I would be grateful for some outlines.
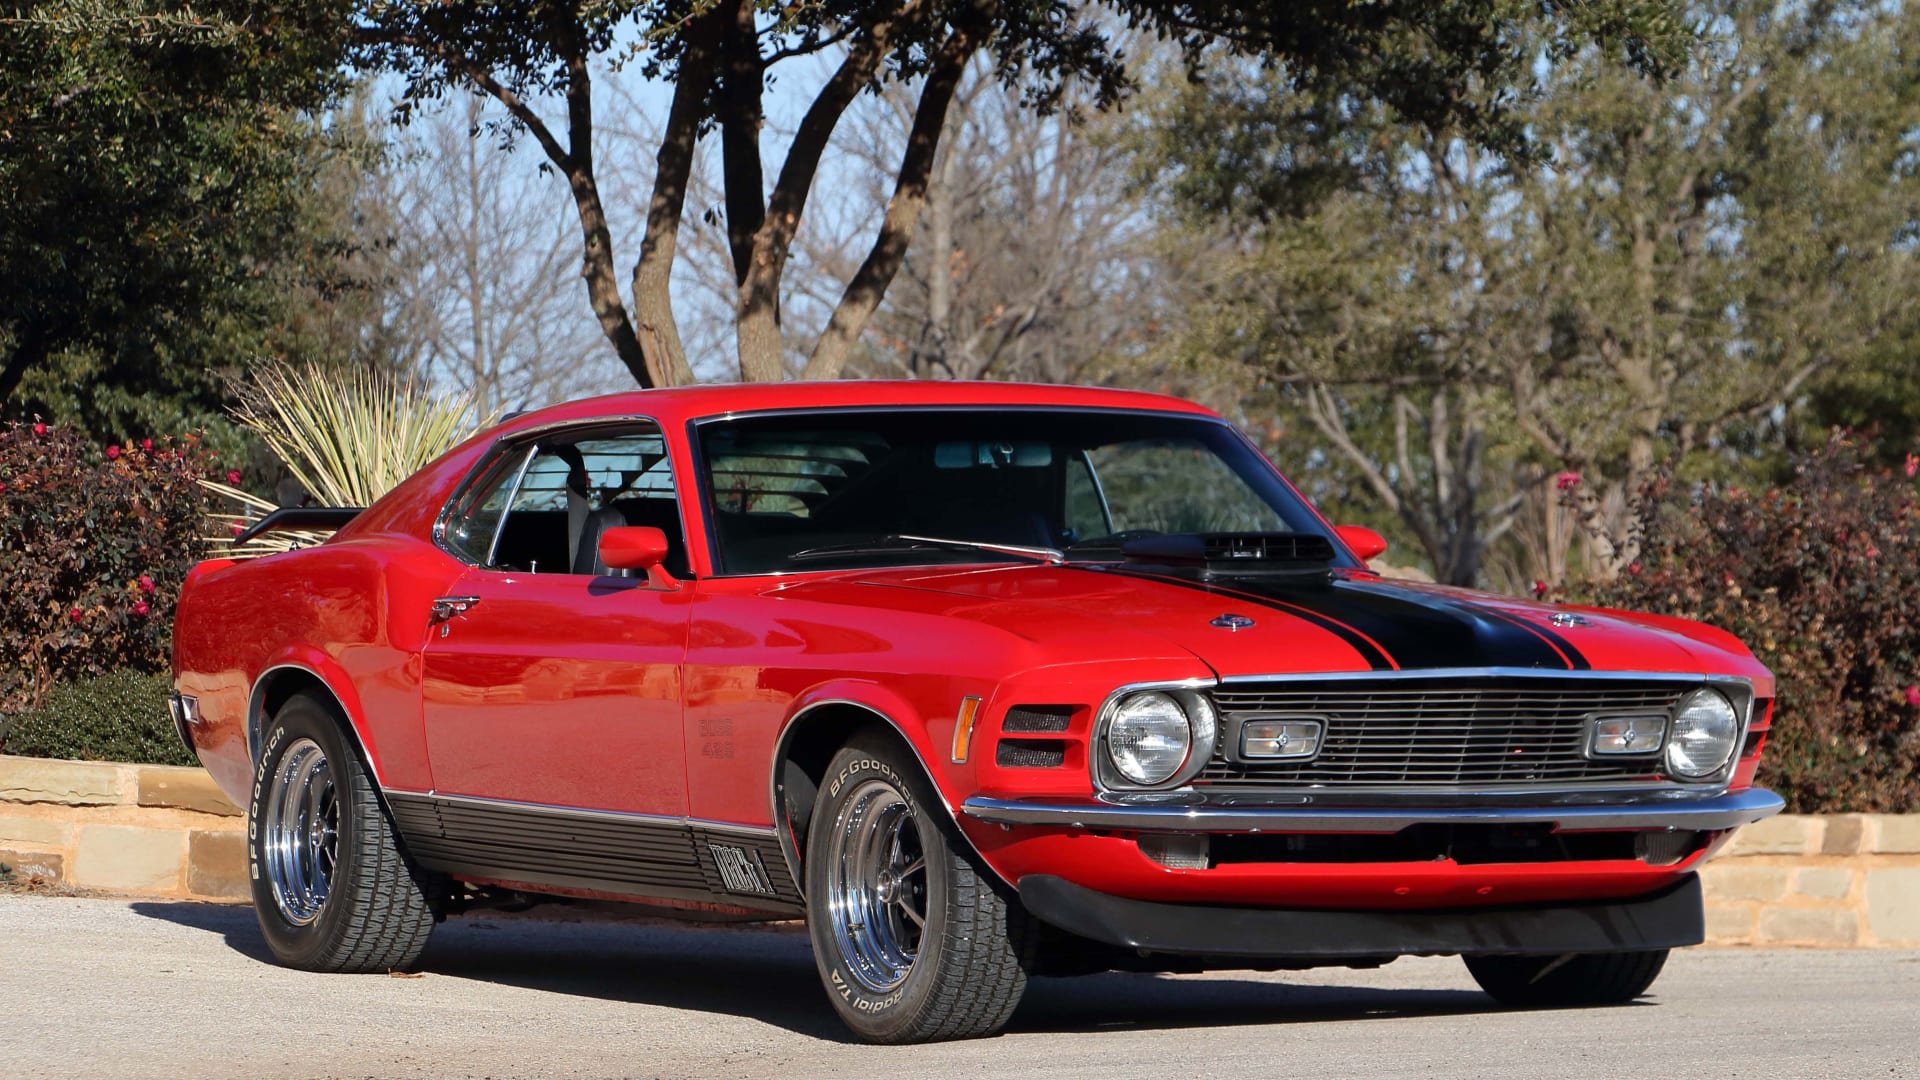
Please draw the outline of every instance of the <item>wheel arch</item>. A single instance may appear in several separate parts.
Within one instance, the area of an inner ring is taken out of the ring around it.
[[[1002,884],[1008,884],[984,858],[960,826],[954,807],[929,766],[924,750],[890,709],[855,697],[825,696],[807,700],[788,717],[776,743],[769,775],[770,810],[781,850],[796,884],[804,882],[803,865],[807,816],[794,819],[792,793],[805,793],[800,809],[809,816],[818,788],[834,755],[860,730],[875,729],[886,732],[906,751],[936,797],[949,832],[973,858],[974,862]]]
[[[372,777],[376,792],[384,805],[385,784],[357,700],[344,673],[333,672],[331,680],[306,662],[287,660],[267,667],[255,680],[249,698],[247,717],[248,758],[257,768],[261,744],[268,721],[290,698],[302,692],[312,692],[333,704],[342,722],[340,726]],[[345,693],[336,687],[346,687]]]

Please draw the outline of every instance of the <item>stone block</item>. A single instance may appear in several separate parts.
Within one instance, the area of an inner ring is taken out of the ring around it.
[[[1920,814],[1877,815],[1875,821],[1877,837],[1873,850],[1879,854],[1920,854]]]
[[[1758,925],[1758,939],[1761,943],[1845,946],[1856,944],[1859,936],[1859,919],[1855,913],[1847,910],[1770,907],[1761,910]]]
[[[1796,855],[1820,850],[1820,818],[1802,815],[1779,815],[1741,828],[1736,834],[1727,851],[1728,855],[1748,855],[1779,854]]]
[[[0,758],[0,802],[51,803],[70,805],[111,805],[121,802],[119,767],[111,764],[14,757]]]
[[[1853,881],[1853,871],[1843,867],[1812,867],[1798,870],[1795,875],[1794,890],[1797,894],[1820,899],[1843,899],[1849,895]]]
[[[1882,945],[1920,946],[1920,868],[1890,868],[1870,871],[1867,876],[1866,905],[1868,924],[1877,942]]]
[[[80,828],[70,882],[81,887],[138,892],[172,893],[180,888],[184,838],[180,830],[108,825],[87,825]]]
[[[5,867],[13,883],[27,883],[36,881],[44,883],[64,881],[64,861],[62,855],[58,853],[0,848],[0,867]]]
[[[1725,904],[1707,903],[1704,910],[1707,944],[1745,944],[1753,941],[1755,920],[1754,909],[1746,904]]]
[[[1865,819],[1862,814],[1831,815],[1826,821],[1820,854],[1843,856],[1858,854],[1864,850],[1862,844],[1865,832]]]
[[[246,833],[238,830],[194,830],[189,837],[186,885],[188,893],[195,896],[226,899],[248,899],[251,895],[247,854]]]
[[[234,805],[205,771],[197,768],[158,766],[143,766],[138,769],[137,802],[142,806],[178,808],[231,817],[241,816],[242,811]]]
[[[17,815],[0,814],[0,846],[10,846],[16,844],[63,848],[71,844],[74,829],[70,823],[55,819]]]
[[[1776,901],[1786,896],[1791,872],[1787,867],[1755,867],[1715,863],[1708,866],[1701,875],[1706,898],[1712,901]]]

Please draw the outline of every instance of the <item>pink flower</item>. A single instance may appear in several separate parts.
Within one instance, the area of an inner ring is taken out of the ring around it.
[[[1578,485],[1582,481],[1579,473],[1571,471],[1560,472],[1556,478],[1556,488],[1561,491],[1566,491]]]
[[[232,522],[230,525],[230,530],[232,534],[236,536],[243,532],[244,528],[242,524],[238,522]]]
[[[241,483],[242,477],[241,473],[236,470],[229,470],[225,475],[225,479],[229,486],[237,486]]]
[[[1637,575],[1641,573],[1642,565],[1639,561],[1634,561],[1627,567],[1629,575]]]
[[[1731,588],[1735,586],[1736,581],[1733,575],[1728,573],[1723,575],[1723,582],[1726,587]]]
[[[149,603],[144,600],[138,600],[131,607],[132,613],[137,616],[144,616],[148,615],[151,609]]]
[[[1536,597],[1544,597],[1548,590],[1548,586],[1546,582],[1542,580],[1536,580],[1533,584],[1533,590]]]
[[[1911,453],[1906,456],[1904,467],[1905,475],[1909,478],[1915,477],[1916,473],[1920,473],[1920,455]]]
[[[3,494],[6,490],[6,486],[4,483],[0,483],[0,494]]]
[[[141,449],[146,452],[151,452],[153,448],[153,442],[151,438],[143,438],[141,441]]]
[[[84,614],[82,610],[76,607],[69,610],[68,615],[71,621],[78,622],[82,620]]]
[[[121,454],[121,449],[117,444],[113,444],[106,447],[105,454],[109,460],[116,460]]]
[[[137,585],[141,592],[148,594],[153,594],[156,590],[156,585],[149,575],[141,575],[137,581]]]
[[[46,435],[48,429],[46,424],[41,422],[36,422],[32,427],[33,434],[37,436],[42,436]]]
[[[1878,558],[1880,554],[1879,550],[1876,546],[1869,545],[1866,550],[1865,554],[1867,558],[1872,559]]]
[[[1920,685],[1909,685],[1905,690],[1905,698],[1909,706],[1920,708]]]

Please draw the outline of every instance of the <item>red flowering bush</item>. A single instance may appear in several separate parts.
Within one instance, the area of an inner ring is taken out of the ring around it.
[[[196,481],[205,473],[202,451],[192,439],[170,445],[146,439],[128,446],[92,446],[70,431],[37,423],[0,427],[0,718],[40,709],[54,688],[122,670],[151,675],[168,669],[171,615],[187,570],[205,554],[200,534],[206,497]]]
[[[1908,812],[1920,810],[1920,509],[1914,480],[1896,471],[1877,473],[1863,468],[1854,444],[1838,436],[1822,451],[1797,461],[1790,482],[1768,490],[1693,491],[1663,478],[1645,494],[1639,559],[1616,581],[1574,587],[1575,598],[1600,605],[1684,616],[1719,626],[1739,636],[1778,677],[1778,695],[1761,780],[1781,793],[1793,812]]]

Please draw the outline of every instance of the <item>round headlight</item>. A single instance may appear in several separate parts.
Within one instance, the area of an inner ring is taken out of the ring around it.
[[[1735,709],[1726,697],[1714,690],[1700,689],[1689,693],[1680,700],[1666,750],[1666,762],[1673,775],[1688,779],[1705,779],[1721,771],[1732,756],[1740,736],[1740,721]]]
[[[1107,752],[1116,771],[1130,783],[1149,786],[1162,783],[1173,777],[1187,761],[1193,742],[1193,729],[1187,713],[1175,698],[1165,693],[1149,691],[1128,695],[1117,704],[1106,731]]]

